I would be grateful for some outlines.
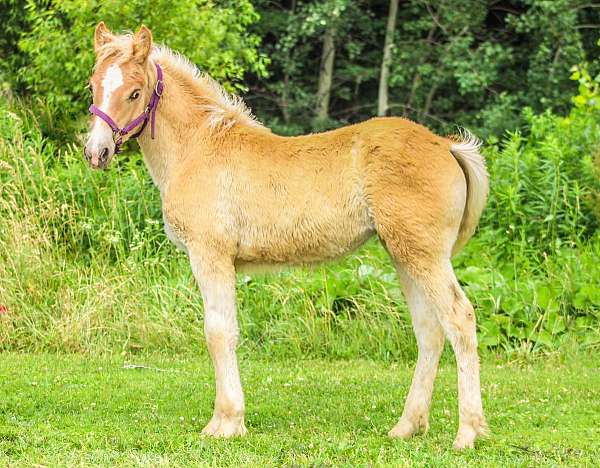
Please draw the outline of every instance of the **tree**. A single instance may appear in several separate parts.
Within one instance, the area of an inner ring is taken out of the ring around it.
[[[398,0],[390,0],[390,4],[387,24],[383,54],[383,59],[381,64],[381,68],[379,84],[378,101],[378,116],[386,116],[388,109],[388,87],[389,71],[392,58],[392,52],[398,7]]]
[[[587,54],[589,60],[598,55],[594,48],[600,19],[600,10],[595,3],[584,0],[404,0],[394,16],[403,27],[395,29],[390,48],[384,46],[391,16],[391,0],[356,0],[349,2],[330,0],[298,0],[294,12],[290,9],[291,0],[254,0],[262,18],[256,29],[264,39],[264,51],[272,60],[270,77],[251,84],[252,104],[260,118],[274,124],[276,130],[297,133],[363,120],[381,112],[380,105],[390,114],[405,116],[446,132],[455,131],[455,124],[468,126],[485,136],[486,132],[497,133],[520,124],[522,107],[531,106],[537,111],[549,107],[563,112],[570,105],[569,98],[573,93],[573,84],[568,80],[569,68]],[[333,36],[334,58],[331,75],[321,61],[330,45],[329,36]],[[331,35],[326,33],[333,23],[332,5],[342,10]],[[325,117],[324,90],[328,90],[327,120],[317,126],[316,114]],[[386,63],[390,65],[387,80],[381,78]],[[597,73],[598,65],[590,63],[590,72]],[[387,106],[382,106],[387,91]],[[389,62],[383,58],[389,51]]]
[[[0,52],[18,46],[19,60],[12,59],[10,63],[15,63],[20,67],[9,71],[8,79],[13,88],[24,90],[30,95],[41,98],[51,111],[54,119],[66,127],[79,125],[72,115],[85,116],[89,99],[86,84],[94,62],[93,39],[94,27],[100,19],[104,19],[112,30],[121,31],[144,22],[152,29],[156,40],[180,52],[231,90],[244,90],[243,79],[248,70],[260,75],[266,72],[266,57],[257,51],[260,38],[247,32],[248,26],[259,19],[249,0],[240,0],[230,7],[226,2],[216,3],[184,0],[173,3],[167,0],[129,0],[91,1],[67,0],[59,2],[38,2],[29,0],[18,18],[26,23],[19,35],[11,34],[11,38],[18,37],[18,42],[5,45],[0,39]],[[1,40],[5,33],[0,33]]]
[[[318,127],[326,123],[329,118],[329,108],[334,69],[334,65],[336,49],[336,36],[341,29],[341,17],[348,6],[349,0],[331,0],[320,6],[318,4],[312,9],[318,19],[319,23],[325,27],[323,31],[323,43],[319,71],[318,88],[316,96],[316,111],[314,125]]]
[[[315,118],[317,122],[322,122],[327,120],[329,116],[329,106],[335,54],[335,24],[331,24],[325,31],[324,35],[321,61],[319,69],[319,76],[317,96],[317,110]]]

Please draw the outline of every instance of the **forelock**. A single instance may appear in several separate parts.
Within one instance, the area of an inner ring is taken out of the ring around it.
[[[103,63],[108,60],[123,62],[130,60],[133,56],[133,34],[129,33],[124,35],[114,36],[113,39],[102,46],[96,51],[97,58],[96,59],[96,69]]]

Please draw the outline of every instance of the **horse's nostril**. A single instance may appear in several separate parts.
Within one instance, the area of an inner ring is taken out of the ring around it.
[[[106,162],[106,161],[108,157],[109,150],[106,146],[102,151],[99,158],[102,162]]]

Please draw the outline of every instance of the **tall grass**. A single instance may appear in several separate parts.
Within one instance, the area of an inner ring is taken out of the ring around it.
[[[42,137],[35,119],[18,104],[5,104],[0,107],[0,301],[6,312],[0,314],[0,350],[49,350],[73,352],[136,352],[142,350],[197,351],[202,341],[202,305],[185,256],[172,247],[162,232],[159,198],[137,153],[120,158],[108,173],[89,171],[76,145],[60,146]],[[527,115],[529,126],[523,135],[515,133],[489,143],[487,153],[492,180],[490,202],[478,234],[456,261],[460,278],[477,307],[482,346],[514,352],[544,351],[575,341],[585,346],[598,346],[600,297],[596,285],[600,283],[600,239],[594,214],[597,185],[591,159],[600,140],[597,121],[584,113],[567,118]],[[394,271],[383,249],[373,240],[355,254],[332,265],[286,271],[277,275],[252,277],[240,275],[238,293],[243,349],[258,349],[269,354],[392,359],[414,356],[414,339]]]

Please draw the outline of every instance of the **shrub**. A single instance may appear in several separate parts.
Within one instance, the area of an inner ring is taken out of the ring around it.
[[[524,350],[554,348],[575,335],[580,342],[597,346],[600,342],[599,336],[600,298],[596,285],[600,283],[600,269],[597,262],[600,240],[597,217],[599,182],[593,160],[600,147],[600,126],[594,111],[576,108],[565,118],[547,112],[538,116],[525,110],[526,133],[509,133],[501,142],[493,138],[485,150],[491,179],[489,201],[476,236],[467,247],[465,254],[458,259],[459,275],[479,309],[481,340],[482,345]]]
[[[526,109],[524,113],[527,134],[510,133],[500,142],[493,137],[486,148],[488,167],[492,180],[490,198],[482,223],[485,228],[502,232],[509,253],[513,247],[513,241],[521,241],[523,246],[531,246],[541,254],[550,252],[564,243],[574,246],[594,233],[598,225],[596,215],[596,194],[600,188],[593,160],[600,142],[600,127],[594,115],[574,110],[566,119],[547,112],[538,116]]]
[[[175,2],[164,0],[149,2],[142,0],[68,0],[57,2],[28,0],[26,4],[26,14],[17,16],[20,22],[27,21],[18,44],[23,57],[11,64],[19,67],[5,78],[22,91],[26,90],[50,108],[54,118],[67,126],[61,132],[61,137],[70,137],[77,126],[69,125],[75,115],[84,115],[88,103],[87,80],[94,62],[93,31],[99,21],[104,20],[112,31],[119,32],[138,27],[143,20],[152,30],[157,41],[163,43],[184,54],[201,68],[232,90],[243,89],[242,78],[247,70],[262,76],[265,72],[266,58],[257,51],[260,40],[257,36],[246,32],[246,28],[258,19],[250,1],[220,2],[188,0]]]

